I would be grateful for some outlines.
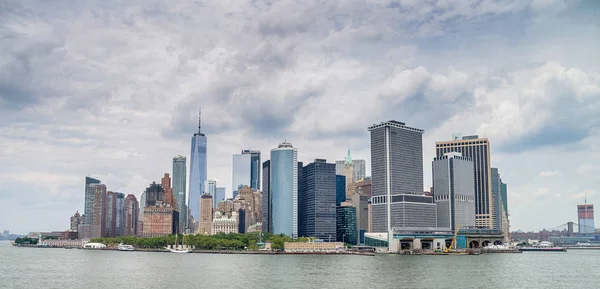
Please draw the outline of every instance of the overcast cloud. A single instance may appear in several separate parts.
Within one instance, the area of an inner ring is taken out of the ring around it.
[[[478,134],[491,140],[493,165],[507,184],[512,229],[538,229],[555,227],[576,219],[576,207],[587,192],[588,202],[600,205],[600,20],[600,4],[596,1],[538,0],[486,0],[252,1],[148,1],[57,1],[4,0],[0,5],[0,228],[20,233],[66,229],[75,210],[83,211],[85,175],[100,179],[110,190],[140,195],[146,186],[171,170],[172,157],[181,154],[189,157],[191,137],[197,127],[197,108],[202,105],[203,129],[208,137],[208,176],[230,191],[232,154],[250,148],[262,150],[263,162],[284,138],[298,148],[300,161],[309,162],[316,158],[343,159],[349,147],[354,158],[370,160],[368,126],[392,118],[424,130],[425,186],[431,186],[431,165],[436,141],[450,139],[453,133]]]

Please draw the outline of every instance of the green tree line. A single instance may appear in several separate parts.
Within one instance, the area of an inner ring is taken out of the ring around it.
[[[273,250],[283,249],[285,242],[307,242],[309,238],[301,238],[294,240],[288,236],[284,235],[275,235],[268,233],[255,232],[245,234],[233,233],[225,234],[223,233],[211,236],[203,235],[177,235],[177,244],[182,244],[182,239],[184,244],[193,246],[199,250],[242,250],[246,249],[251,250],[258,250],[259,248],[257,244],[261,241],[271,242]],[[175,234],[170,236],[155,237],[149,238],[130,236],[122,236],[111,238],[94,238],[89,242],[102,243],[108,246],[115,246],[121,243],[133,246],[139,248],[156,249],[163,248],[169,245],[174,245],[176,238]]]

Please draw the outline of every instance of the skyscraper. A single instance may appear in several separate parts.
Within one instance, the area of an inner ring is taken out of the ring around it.
[[[224,200],[225,198],[226,192],[226,188],[224,187],[217,187],[215,196],[213,199],[213,204],[214,208],[218,208],[217,207],[218,202]]]
[[[364,235],[369,229],[368,223],[369,219],[369,206],[368,208],[369,197],[365,195],[357,194],[359,193],[354,193],[351,197],[350,201],[353,207],[356,208],[356,237],[357,243],[364,243]]]
[[[165,200],[165,192],[162,186],[153,182],[150,186],[146,188],[145,193],[145,203],[144,207],[153,206],[154,206],[159,202],[164,202]]]
[[[234,200],[238,193],[238,189],[245,185],[250,187],[251,177],[251,169],[252,165],[251,160],[251,154],[234,154],[232,164],[232,195]]]
[[[270,160],[266,160],[262,165],[262,179],[263,177],[262,184],[263,189],[262,200],[262,231],[265,233],[269,232],[271,233],[273,232],[272,227],[272,201],[270,197],[271,196],[270,191]]]
[[[211,235],[211,230],[213,218],[213,196],[207,193],[206,193],[201,196],[201,216],[199,220],[198,233],[199,234],[207,235]]]
[[[325,159],[315,159],[315,162],[309,164],[302,169],[302,176],[298,196],[299,226],[299,236],[314,237],[324,239],[336,233],[336,185],[335,164],[331,163],[327,163]]]
[[[100,238],[105,237],[106,225],[106,208],[107,210],[106,201],[106,186],[102,184],[90,184],[90,187],[93,188],[94,193],[93,197],[92,210],[92,218],[91,222],[92,227],[91,238]]]
[[[420,196],[423,192],[423,163],[422,140],[423,130],[410,127],[401,122],[392,120],[368,127],[371,134],[372,200],[372,232],[387,232],[389,238],[393,228],[410,227],[434,227],[437,222],[436,217],[435,206],[431,197]]]
[[[270,198],[272,205],[271,211],[272,211],[271,221],[274,234],[284,234],[296,239],[298,236],[298,159],[297,149],[293,147],[291,143],[283,142],[275,149],[271,149],[270,188]]]
[[[351,197],[351,196],[354,192],[354,168],[352,159],[350,154],[350,150],[348,150],[347,156],[344,164],[344,168],[343,173],[345,177],[346,181],[346,194],[347,198]]]
[[[173,192],[176,199],[177,209],[179,213],[179,226],[180,233],[184,233],[187,226],[187,216],[186,193],[186,172],[187,174],[186,157],[179,155],[173,158]]]
[[[81,226],[81,230],[79,230],[79,238],[84,239],[91,238],[92,230],[93,207],[94,201],[95,188],[94,186],[101,183],[99,180],[93,178],[87,177],[85,179],[85,193],[84,208],[83,223]]]
[[[577,205],[578,217],[578,229],[579,233],[594,233],[595,229],[594,214],[593,204],[587,204],[587,196],[584,205]]]
[[[134,194],[129,194],[125,199],[125,217],[124,234],[122,235],[129,236],[138,236],[138,231],[137,227],[139,218],[139,204]]]
[[[251,163],[250,182],[249,187],[255,190],[260,190],[261,186],[260,187],[261,177],[261,152],[257,150],[244,150],[243,149],[242,154],[250,154],[251,158]]]
[[[343,175],[336,175],[336,206],[338,206],[347,199],[346,194],[346,177]]]
[[[504,207],[502,203],[501,186],[502,183],[499,172],[497,168],[491,168],[491,177],[492,199],[492,217],[493,223],[492,221],[493,228],[498,230],[502,230],[503,207]]]
[[[336,241],[341,242],[352,244],[356,244],[357,240],[356,232],[357,232],[356,208],[352,206],[349,202],[343,202],[341,205],[336,207]]]
[[[217,181],[215,180],[207,180],[205,185],[206,191],[206,193],[210,194],[213,198],[213,200],[216,196],[217,185]]]
[[[188,206],[193,217],[196,221],[200,219],[200,197],[205,191],[204,185],[207,178],[207,138],[204,133],[201,132],[201,113],[199,112],[198,132],[196,132],[192,138],[191,145],[191,154],[189,184],[189,202]]]
[[[470,227],[475,226],[475,200],[474,183],[473,164],[471,159],[464,157],[459,153],[447,153],[443,156],[434,158],[432,169],[434,197],[437,209],[437,219],[438,227],[443,228],[450,228],[454,231],[458,225],[465,227]]]
[[[103,216],[106,226],[103,237],[115,237],[117,229],[116,227],[117,223],[117,197],[116,193],[110,191],[106,193],[105,206],[105,215]]]
[[[353,164],[353,170],[354,176],[353,181],[356,182],[366,177],[366,161],[361,159],[354,159],[352,160]],[[338,160],[335,162],[336,166],[336,175],[344,175],[344,166],[346,162],[346,160]]]
[[[117,192],[115,193],[116,197],[116,202],[115,231],[115,235],[117,236],[121,236],[124,234],[125,228],[125,195],[122,193]]]
[[[164,193],[164,200],[165,202],[176,210],[177,210],[176,201],[175,202],[176,199],[173,194],[173,191],[171,187],[171,179],[169,173],[164,173],[164,175],[162,179],[161,180],[161,186],[163,187]]]
[[[454,135],[453,140],[436,142],[436,156],[440,157],[449,152],[459,152],[465,157],[472,159],[474,165],[475,193],[476,215],[476,226],[481,227],[493,228],[493,214],[492,189],[491,172],[490,149],[490,141],[486,138],[479,138],[477,135],[460,137],[459,135]]]

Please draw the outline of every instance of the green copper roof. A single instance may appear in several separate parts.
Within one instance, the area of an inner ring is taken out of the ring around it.
[[[352,163],[352,159],[350,153],[350,149],[348,149],[348,152],[345,163],[348,164],[352,165],[353,161]]]

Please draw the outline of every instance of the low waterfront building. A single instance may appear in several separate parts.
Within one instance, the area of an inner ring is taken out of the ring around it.
[[[318,242],[284,242],[284,248],[285,252],[333,252],[345,249],[344,248],[344,242]]]

